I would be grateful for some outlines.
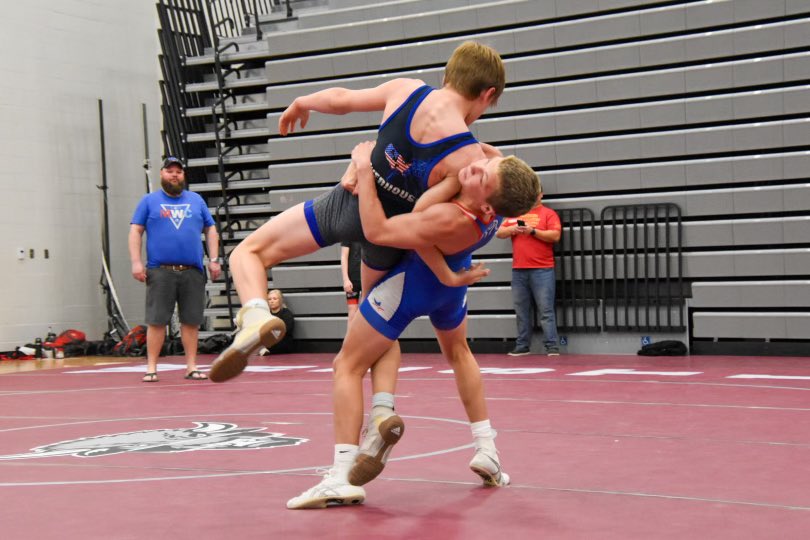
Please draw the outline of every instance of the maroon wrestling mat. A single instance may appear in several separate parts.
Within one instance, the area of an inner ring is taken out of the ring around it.
[[[755,538],[802,539],[810,537],[810,360],[806,358],[722,357],[648,358],[629,356],[479,356],[502,462],[513,483],[507,488],[485,489],[467,465],[473,453],[470,433],[452,376],[440,355],[405,355],[397,395],[397,410],[406,422],[406,433],[381,477],[366,486],[365,505],[318,510],[286,510],[285,501],[318,482],[317,469],[332,464],[331,355],[295,355],[256,359],[242,376],[225,384],[184,380],[182,358],[163,359],[157,384],[141,383],[143,364],[121,364],[0,375],[0,535],[3,539],[76,538],[383,538],[502,539]]]

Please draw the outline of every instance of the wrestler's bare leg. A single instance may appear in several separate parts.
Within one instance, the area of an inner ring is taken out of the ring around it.
[[[363,378],[373,362],[389,349],[392,342],[370,326],[361,313],[352,321],[342,347],[334,362],[333,410],[334,414],[335,445],[333,466],[320,483],[300,495],[289,500],[287,504],[288,508],[305,508],[320,505],[325,496],[330,500],[340,500],[344,504],[356,504],[364,501],[365,493],[362,487],[349,485],[349,471],[354,466],[360,429],[363,421]]]
[[[372,390],[374,394],[382,392],[390,393],[391,395],[395,394],[396,385],[398,374],[398,370],[401,363],[401,354],[398,341],[394,341],[391,346],[371,367]],[[361,302],[365,297],[373,288],[388,272],[388,270],[375,270],[363,263],[361,265],[361,280],[363,295]],[[361,316],[354,319],[363,317]]]
[[[310,230],[304,212],[304,203],[291,208],[272,218],[242,241],[229,255],[229,266],[242,306],[237,316],[237,325],[240,330],[233,342],[215,361],[208,376],[214,382],[223,382],[239,375],[247,365],[248,358],[262,346],[271,347],[283,338],[286,328],[282,320],[272,315],[266,302],[267,269],[281,262],[316,251],[319,247]]]
[[[458,392],[468,417],[476,449],[476,453],[469,465],[472,471],[480,476],[486,486],[495,487],[507,486],[510,482],[509,475],[501,469],[500,461],[494,441],[495,433],[490,423],[479,366],[470,349],[467,340],[467,318],[457,328],[450,330],[435,330],[443,354],[453,369]]]
[[[488,413],[484,393],[484,389],[479,366],[470,349],[467,340],[467,318],[455,329],[445,331],[435,329],[436,334],[442,353],[452,368],[454,373],[457,389],[468,418],[471,423],[488,420]]]
[[[317,251],[320,247],[313,237],[304,215],[304,204],[301,203],[272,218],[242,241],[229,255],[229,268],[240,300],[243,304],[254,298],[265,298],[267,289],[267,270],[281,262]]]
[[[363,378],[368,369],[391,348],[394,342],[384,336],[371,326],[362,314],[353,320],[340,352],[334,362],[334,379],[333,402],[335,438],[336,445],[358,445],[364,414]],[[375,416],[369,421],[368,432],[348,475],[349,482],[358,486],[363,485],[377,476],[383,469],[391,449],[399,440],[404,432],[404,426],[401,419],[390,410],[389,414]],[[396,382],[395,375],[392,383]]]
[[[341,348],[333,363],[334,377],[333,397],[335,442],[339,444],[358,444],[363,421],[364,406],[362,381],[365,374],[374,362],[390,348],[393,342],[374,329],[361,314],[354,319]]]

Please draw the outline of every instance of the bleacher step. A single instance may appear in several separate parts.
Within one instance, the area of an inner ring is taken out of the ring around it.
[[[273,211],[270,204],[254,204],[250,205],[244,205],[230,206],[229,211],[230,215],[251,215],[264,213],[269,214]],[[216,208],[208,208],[213,216],[216,212]]]
[[[233,47],[219,56],[222,63],[230,63],[245,62],[253,60],[261,60],[268,57],[269,53],[269,46],[267,40],[263,40],[257,41],[248,41],[240,43],[240,47],[249,47],[249,50],[241,50],[237,52],[233,52]],[[209,52],[200,56],[186,58],[185,62],[187,66],[202,66],[214,64],[214,56],[213,52]]]
[[[228,165],[236,165],[256,163],[269,163],[270,157],[268,153],[259,153],[257,154],[249,154],[228,156],[224,158],[224,163]],[[187,164],[187,168],[204,167],[210,167],[217,166],[218,160],[216,156],[209,157],[189,159]]]
[[[223,292],[225,289],[225,282],[208,282],[205,286],[205,290],[210,293],[213,292]]]
[[[243,103],[235,105],[230,104],[226,105],[226,111],[230,114],[236,114],[260,111],[267,109],[266,101],[260,101],[262,102]],[[186,112],[186,117],[201,117],[213,115],[211,106],[205,106],[207,107],[189,108]]]
[[[269,80],[265,77],[252,77],[254,78],[236,79],[226,79],[225,84],[225,89],[238,89],[256,87],[265,87],[269,84]],[[185,89],[187,93],[208,92],[219,90],[218,82],[215,80],[198,83],[191,83],[186,85]]]
[[[260,137],[270,137],[270,130],[265,127],[261,128],[254,128],[231,130],[230,137],[226,138],[222,132],[220,135],[221,140],[226,141],[237,139],[244,139]],[[190,134],[187,139],[189,143],[212,142],[216,140],[216,136],[214,132],[203,132],[205,133]]]
[[[226,317],[230,314],[229,313],[227,306],[225,307],[214,307],[205,309],[205,316]],[[234,305],[234,314],[241,307],[238,305]]]
[[[241,180],[231,180],[228,184],[228,191],[254,190],[264,188],[268,188],[272,186],[272,180],[268,178],[259,178],[261,179]],[[221,186],[219,182],[209,182],[205,183],[189,184],[189,190],[199,193],[212,193],[221,191]]]

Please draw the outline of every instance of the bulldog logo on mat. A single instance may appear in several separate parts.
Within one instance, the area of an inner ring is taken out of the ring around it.
[[[211,422],[193,422],[198,427],[192,428],[174,428],[149,430],[103,435],[59,442],[34,448],[30,452],[10,455],[0,455],[0,460],[8,460],[63,456],[94,457],[111,455],[129,452],[166,453],[184,452],[200,450],[233,450],[270,448],[284,446],[296,446],[308,441],[308,439],[293,437],[286,437],[279,433],[264,433],[265,427],[249,427],[239,428],[236,424]]]

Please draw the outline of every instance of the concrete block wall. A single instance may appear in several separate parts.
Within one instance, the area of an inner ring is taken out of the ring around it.
[[[130,216],[144,190],[141,102],[148,106],[151,160],[156,168],[160,152],[160,125],[155,5],[151,2],[124,0],[51,0],[31,2],[5,2],[2,8],[0,70],[3,74],[0,92],[0,161],[0,190],[3,194],[3,210],[0,214],[0,298],[0,350],[6,350],[44,336],[50,326],[57,332],[70,328],[84,330],[91,339],[100,339],[107,326],[104,299],[99,286],[101,242],[100,221],[101,158],[97,99],[104,101],[113,274],[126,316],[136,324],[143,318],[143,286],[131,278],[126,239]],[[25,249],[25,259],[17,260],[17,248]],[[50,258],[43,258],[45,248]],[[33,248],[34,258],[27,256]]]

